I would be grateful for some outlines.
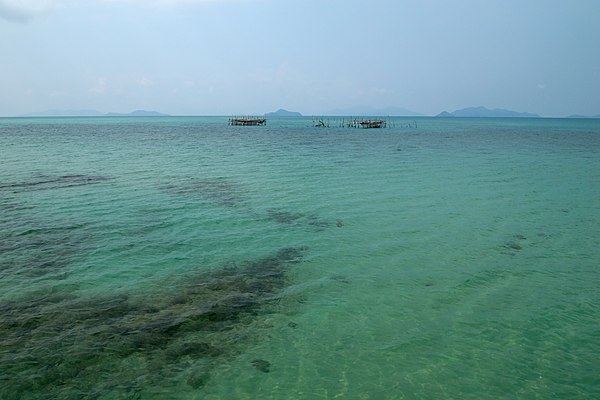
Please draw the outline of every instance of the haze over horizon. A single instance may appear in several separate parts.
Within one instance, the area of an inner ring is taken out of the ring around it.
[[[569,2],[560,0],[520,2],[508,0],[446,2],[441,0],[419,1],[374,0],[369,2],[352,1],[222,0],[91,0],[79,3],[73,0],[0,0],[0,88],[0,116],[14,116],[51,109],[92,109],[104,112],[128,112],[138,109],[155,110],[174,115],[208,115],[259,114],[283,108],[311,115],[337,109],[397,107],[428,115],[474,106],[509,109],[547,116],[600,115],[600,56],[596,42],[600,34],[600,2],[592,0]]]

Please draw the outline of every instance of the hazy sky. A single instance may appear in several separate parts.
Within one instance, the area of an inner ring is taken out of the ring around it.
[[[50,109],[94,109],[104,112],[127,112],[136,109],[156,110],[176,115],[261,114],[281,107],[307,114],[322,114],[329,110],[356,106],[401,107],[429,115],[476,105],[537,113],[548,117],[572,114],[600,114],[600,0],[168,0],[0,0],[0,117]]]

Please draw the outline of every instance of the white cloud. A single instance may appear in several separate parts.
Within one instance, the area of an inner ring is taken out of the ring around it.
[[[46,14],[60,7],[76,5],[78,3],[73,0],[0,0],[0,19],[4,19],[13,22],[25,23],[36,17]],[[175,7],[179,6],[236,1],[250,1],[248,0],[88,0],[90,5],[91,3],[126,4],[148,7]]]
[[[182,4],[196,4],[200,3],[213,2],[218,0],[153,0],[149,2],[152,2],[161,5],[170,6],[174,6]]]
[[[152,86],[154,85],[154,81],[149,78],[145,77],[139,78],[136,82],[138,85],[146,87]]]
[[[144,6],[174,7],[182,5],[189,5],[211,3],[228,1],[232,0],[104,0],[105,2],[114,3],[130,4]]]
[[[92,93],[97,94],[103,94],[106,92],[107,88],[107,82],[106,78],[98,78],[94,85],[88,90]]]
[[[59,0],[0,0],[0,18],[14,22],[27,22],[33,18],[47,13],[59,6],[62,2]]]

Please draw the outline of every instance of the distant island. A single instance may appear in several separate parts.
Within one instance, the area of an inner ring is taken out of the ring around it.
[[[405,117],[410,116],[422,116],[424,115],[401,107],[387,107],[379,108],[367,106],[355,106],[357,107],[341,108],[330,110],[324,114],[326,115],[343,116],[401,116]]]
[[[598,115],[593,116],[577,115],[571,115],[566,118],[583,119],[598,119],[600,118],[600,114]]]
[[[302,114],[298,112],[290,111],[283,109],[278,109],[277,111],[265,113],[264,116],[267,117],[300,117],[303,115]]]
[[[21,115],[24,117],[92,117],[115,116],[139,116],[143,117],[156,116],[171,116],[168,114],[161,113],[154,111],[138,110],[128,113],[104,113],[94,110],[87,110],[49,110],[41,112],[37,112]]]
[[[140,116],[144,117],[157,116],[171,116],[168,114],[166,114],[154,111],[137,110],[129,113],[108,113],[104,115],[109,116]]]
[[[488,109],[485,107],[479,106],[481,107],[471,107],[458,110],[451,112],[444,111],[435,117],[474,117],[497,118],[541,118],[539,115],[531,113],[514,111],[503,109]]]
[[[150,110],[137,110],[127,113],[121,113],[111,112],[105,113],[91,109],[67,109],[63,110],[51,109],[40,112],[34,112],[20,115],[20,117],[166,117],[172,115]],[[434,116],[444,118],[462,117],[481,118],[542,118],[540,115],[532,113],[515,111],[504,109],[489,109],[482,106],[459,109],[452,112],[444,111]],[[404,108],[396,107],[377,108],[365,106],[331,110],[321,115],[350,116],[391,116],[398,117],[425,116]],[[263,117],[302,117],[302,113],[283,109],[279,109],[276,111],[265,113]],[[592,115],[573,114],[563,118],[582,119],[600,119],[600,114],[596,115]]]

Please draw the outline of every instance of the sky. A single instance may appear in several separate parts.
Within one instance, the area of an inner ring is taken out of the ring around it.
[[[342,109],[399,107],[427,115],[474,106],[531,112],[545,116],[600,115],[600,0],[151,0],[0,0],[0,116],[12,116],[52,109],[92,109],[104,112],[129,112],[137,109],[154,110],[175,115],[225,115],[260,114],[282,108],[314,116]]]

